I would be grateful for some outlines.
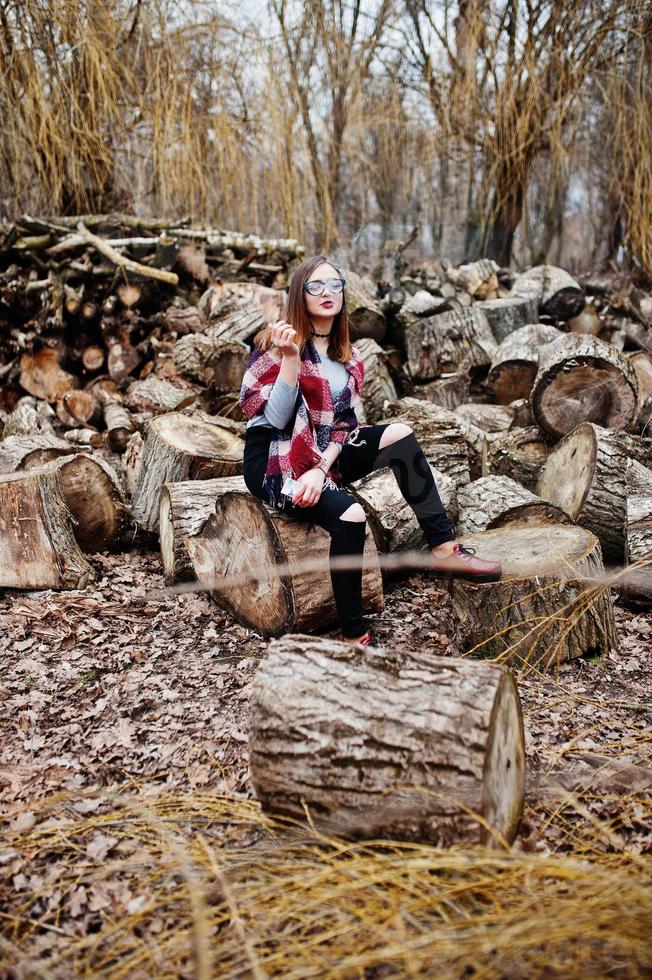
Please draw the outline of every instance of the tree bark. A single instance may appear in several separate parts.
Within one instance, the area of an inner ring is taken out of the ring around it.
[[[458,625],[455,641],[460,651],[519,665],[534,665],[544,669],[587,654],[606,653],[617,648],[617,638],[610,593],[603,580],[604,572],[598,539],[586,529],[569,525],[536,525],[523,527],[508,527],[467,535],[462,540],[463,545],[475,548],[479,556],[500,560],[504,569],[501,581],[481,584],[455,579],[452,584],[452,604]]]
[[[626,589],[628,598],[639,604],[652,605],[652,471],[633,460],[629,460],[627,471],[626,538],[626,556],[628,565],[638,565],[630,573]]]
[[[502,343],[510,334],[524,326],[538,323],[538,303],[536,297],[515,295],[494,299],[480,301],[473,304],[483,312],[487,319],[497,343]]]
[[[56,458],[70,453],[70,444],[51,433],[45,432],[39,435],[29,436],[30,435],[10,436],[0,443],[0,473],[11,473],[21,470],[35,469],[47,462]]]
[[[380,423],[403,422],[411,427],[427,459],[437,470],[451,478],[455,486],[467,484],[470,478],[466,443],[459,419],[453,413],[416,398],[406,397],[386,405],[386,414]]]
[[[495,528],[514,526],[569,523],[570,519],[562,510],[532,493],[514,480],[505,476],[487,476],[474,481],[459,490],[457,500],[459,511],[457,530],[459,535],[464,535]]]
[[[249,757],[254,791],[265,809],[303,816],[305,803],[316,826],[326,832],[350,836],[400,838],[448,846],[457,841],[495,845],[514,838],[521,816],[524,791],[525,759],[522,717],[517,690],[510,673],[500,667],[415,652],[374,651],[294,633],[273,641],[254,679],[250,717]]]
[[[541,324],[531,324],[520,328],[508,335],[498,348],[492,361],[486,384],[493,392],[499,404],[506,405],[517,399],[529,399],[537,372],[541,348],[564,335],[554,327]]]
[[[585,291],[566,270],[550,265],[540,265],[527,270],[516,277],[512,287],[512,294],[536,297],[540,313],[558,320],[568,320],[576,316],[585,308]]]
[[[393,401],[397,399],[396,389],[387,365],[387,357],[383,349],[371,338],[361,338],[356,344],[362,357],[364,365],[364,382],[362,399],[367,423],[374,424],[383,414],[383,405],[386,400]]]
[[[421,320],[406,329],[405,338],[408,368],[413,378],[418,381],[426,381],[457,370],[461,367],[488,367],[498,347],[488,322],[483,312],[475,305],[460,312],[449,312]]]
[[[552,441],[537,427],[531,426],[511,430],[493,441],[488,448],[488,467],[491,474],[509,476],[532,492],[536,492],[541,470],[552,449]]]

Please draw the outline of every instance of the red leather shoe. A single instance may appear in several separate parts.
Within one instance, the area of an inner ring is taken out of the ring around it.
[[[480,582],[496,581],[502,577],[502,567],[500,561],[489,561],[476,557],[475,549],[466,547],[456,542],[452,553],[444,557],[432,557],[432,571],[449,578],[455,577]]]
[[[361,645],[374,647],[375,648],[379,647],[379,644],[377,636],[373,628],[371,626],[368,630],[357,643]],[[343,639],[349,639],[344,637],[343,637]]]

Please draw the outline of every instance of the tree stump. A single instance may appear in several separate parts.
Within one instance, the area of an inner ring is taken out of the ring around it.
[[[52,433],[43,432],[42,434],[34,435],[9,436],[0,443],[0,473],[11,473],[23,470],[39,468],[45,463],[60,456],[69,455],[71,450],[68,442],[59,438]]]
[[[532,408],[538,424],[555,438],[560,438],[582,422],[592,422],[610,429],[619,430],[631,425],[636,418],[637,406],[637,381],[633,366],[616,348],[592,336],[570,333],[547,345],[541,351],[538,370],[531,395]]]
[[[221,496],[216,513],[208,518],[200,533],[186,539],[196,578],[201,583],[208,584],[223,576],[252,575],[252,579],[244,584],[218,584],[210,591],[213,598],[240,622],[252,627],[265,636],[274,636],[293,629],[308,631],[338,621],[329,572],[330,535],[319,526],[294,520],[251,494],[231,491]],[[378,612],[384,608],[382,582],[373,535],[367,525],[363,562],[363,602],[369,611]],[[308,561],[313,567],[277,573],[277,565]]]
[[[568,320],[578,315],[585,307],[585,294],[582,288],[565,269],[549,265],[539,265],[517,275],[512,286],[512,294],[536,297],[540,313],[558,320]]]
[[[365,511],[379,553],[384,554],[429,550],[424,534],[411,507],[403,498],[393,473],[386,468],[373,472],[352,484],[349,488]],[[442,502],[452,523],[456,521],[457,513],[456,497],[458,486],[450,477],[430,466]],[[385,578],[397,572],[389,568],[382,571]]]
[[[138,468],[132,498],[134,520],[148,531],[158,531],[160,492],[163,484],[236,475],[242,472],[244,443],[229,427],[174,412],[158,416],[147,423],[144,444],[138,463]]]
[[[233,476],[214,479],[189,481],[165,484],[161,490],[159,520],[160,549],[166,584],[173,584],[180,581],[192,581],[195,577],[187,546],[187,539],[200,532],[209,516],[215,513],[217,502],[222,494],[228,491],[239,490],[244,493],[249,492],[242,476]]]
[[[81,552],[73,534],[71,516],[64,499],[61,477],[57,470],[49,467],[0,476],[0,550],[2,554],[0,565],[0,587],[27,589],[72,589],[83,588],[93,576],[92,569]]]
[[[529,399],[537,371],[541,347],[563,336],[562,332],[553,327],[542,324],[530,324],[517,329],[502,341],[494,356],[486,383],[493,392],[499,404],[506,405],[517,399]]]
[[[409,425],[413,430],[427,459],[437,470],[451,478],[454,484],[458,486],[470,482],[466,440],[461,428],[461,422],[453,413],[416,398],[406,397],[384,405],[385,415],[381,422],[386,423],[401,421]]]
[[[629,460],[627,471],[626,536],[626,556],[628,565],[637,564],[636,568],[629,573],[626,590],[628,598],[639,604],[649,605],[652,601],[652,471],[633,460]]]
[[[586,422],[578,426],[553,448],[541,473],[538,489],[539,495],[565,511],[571,519],[594,533],[600,541],[605,559],[617,562],[623,562],[625,549],[625,523],[627,452],[626,444],[617,433]]]
[[[479,307],[475,305],[460,312],[448,312],[418,321],[405,330],[405,340],[408,368],[412,377],[418,381],[426,381],[457,370],[460,366],[473,367],[488,367],[496,353],[497,345],[487,319]]]
[[[362,398],[365,410],[366,421],[370,424],[375,424],[376,419],[380,418],[383,413],[383,405],[386,400],[394,401],[397,397],[396,389],[387,365],[387,356],[382,348],[373,340],[369,338],[361,338],[356,344],[364,363],[364,384]]]
[[[532,493],[514,480],[506,476],[487,476],[474,481],[459,490],[457,498],[459,513],[457,529],[459,535],[463,535],[495,528],[536,524],[562,524],[570,522],[570,518],[560,509]]]
[[[417,652],[374,650],[292,633],[272,642],[253,680],[250,716],[249,761],[254,792],[266,810],[305,816],[304,802],[315,825],[324,832],[357,837],[386,837],[428,842],[446,846],[458,841],[499,846],[500,839],[513,840],[520,820],[524,796],[525,758],[522,716],[517,689],[511,674],[503,668]]]
[[[511,333],[528,324],[538,323],[538,300],[536,296],[529,296],[511,295],[501,298],[481,301],[474,304],[486,317],[495,339],[498,344],[502,343]]]
[[[599,542],[591,532],[581,527],[551,524],[494,529],[465,536],[461,543],[476,550],[479,556],[500,560],[503,566],[503,578],[497,582],[477,583],[455,578],[452,583],[452,605],[458,624],[455,642],[460,651],[509,663],[545,668],[585,655],[608,652],[618,646],[610,592],[605,583]]]
[[[488,448],[488,466],[490,474],[508,476],[535,493],[542,468],[552,448],[551,440],[535,426],[528,427],[513,429],[492,441]]]

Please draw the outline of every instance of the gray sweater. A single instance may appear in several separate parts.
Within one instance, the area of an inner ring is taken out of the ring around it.
[[[263,412],[248,421],[246,428],[261,425],[273,428],[284,429],[296,411],[299,395],[299,385],[291,386],[282,380],[279,375],[274,383]],[[320,354],[320,359],[323,365],[330,384],[333,399],[341,392],[348,382],[348,373],[344,364],[333,360],[324,354]]]

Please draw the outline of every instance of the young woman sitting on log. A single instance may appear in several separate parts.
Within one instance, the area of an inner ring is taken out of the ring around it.
[[[324,255],[307,259],[294,270],[282,319],[258,332],[242,383],[239,401],[248,420],[246,432],[243,476],[249,491],[270,505],[283,508],[291,518],[318,524],[331,535],[330,556],[360,555],[361,567],[354,570],[331,570],[331,582],[344,640],[377,646],[374,630],[366,628],[362,606],[362,560],[366,523],[364,509],[342,487],[386,465],[392,468],[405,501],[411,506],[431,549],[433,571],[485,581],[501,577],[501,563],[482,560],[455,541],[455,536],[420,444],[409,426],[400,422],[360,426],[351,402],[362,390],[364,369],[359,350],[350,343],[343,276]],[[291,498],[284,496],[281,489],[289,476],[300,484]]]

